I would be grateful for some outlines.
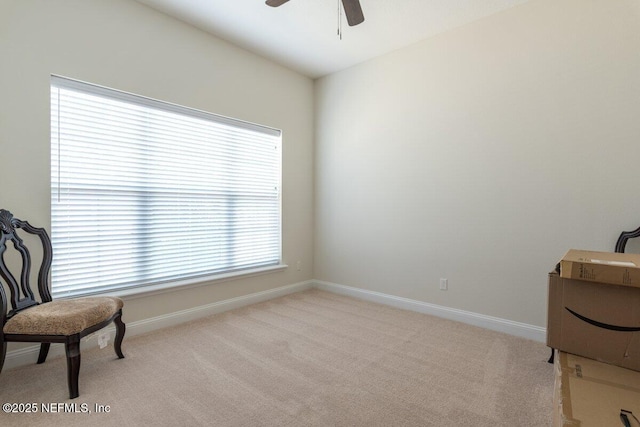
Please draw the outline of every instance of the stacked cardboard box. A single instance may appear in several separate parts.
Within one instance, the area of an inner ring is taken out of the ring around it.
[[[556,371],[554,395],[554,405],[553,426],[558,427],[579,426],[584,427],[623,426],[627,425],[635,427],[640,426],[640,373],[567,353],[561,352],[556,357]],[[622,419],[623,414],[628,420],[628,424],[624,423]]]
[[[556,387],[554,397],[554,426],[629,426],[640,427],[640,365],[640,255],[570,250],[559,263],[560,270],[549,273],[547,345],[559,351],[556,360]]]
[[[560,262],[561,268],[560,277],[585,280],[607,284],[631,286],[634,287],[640,287],[640,255],[636,254],[617,253],[586,251],[571,249],[565,255]]]
[[[640,370],[640,255],[570,250],[560,262],[560,272],[550,272],[549,277],[547,344],[552,348],[630,369]]]

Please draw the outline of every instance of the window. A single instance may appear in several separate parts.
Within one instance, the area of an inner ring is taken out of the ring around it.
[[[274,129],[68,79],[51,76],[51,200],[52,220],[51,235],[54,252],[52,271],[52,294],[56,296],[91,294],[221,275],[247,272],[280,265],[281,241],[280,185],[281,173],[281,132]]]

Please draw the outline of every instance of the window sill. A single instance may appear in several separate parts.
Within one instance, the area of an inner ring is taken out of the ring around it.
[[[289,267],[286,263],[276,265],[228,273],[169,282],[158,284],[125,289],[97,294],[87,293],[80,293],[54,296],[54,299],[62,299],[89,296],[113,296],[122,298],[128,300],[185,289],[193,288],[218,283],[271,273],[284,270]]]

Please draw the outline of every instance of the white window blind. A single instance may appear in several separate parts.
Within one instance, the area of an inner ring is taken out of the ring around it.
[[[271,266],[280,264],[281,242],[280,183],[281,175],[281,131],[64,78],[53,76],[51,82],[51,192],[52,222],[51,235],[54,252],[52,271],[52,292],[54,296],[90,294]]]

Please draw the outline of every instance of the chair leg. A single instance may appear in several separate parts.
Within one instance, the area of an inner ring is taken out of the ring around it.
[[[45,362],[50,348],[50,343],[41,343],[41,346],[39,356],[37,362],[37,364],[41,364]]]
[[[547,362],[551,364],[555,363],[554,362],[554,360],[555,352],[553,348],[551,348],[551,353],[550,357]]]
[[[67,361],[67,370],[68,384],[70,399],[73,399],[79,396],[79,392],[78,383],[80,367],[80,341],[74,342],[67,342],[65,346]]]
[[[116,330],[116,335],[114,343],[114,348],[116,353],[119,358],[124,358],[124,356],[121,349],[121,345],[125,334],[126,328],[125,324],[121,320],[122,311],[120,310],[119,314],[114,318],[114,322],[116,326],[117,332]]]
[[[6,355],[7,349],[7,343],[4,341],[2,341],[0,351],[0,372],[1,372],[3,367]]]

